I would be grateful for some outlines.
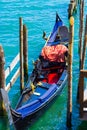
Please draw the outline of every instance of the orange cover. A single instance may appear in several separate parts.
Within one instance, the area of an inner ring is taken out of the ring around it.
[[[50,60],[48,61],[60,62],[64,62],[65,61],[65,57],[64,53],[68,51],[68,48],[66,46],[59,44],[60,45],[50,46],[45,46],[42,50],[41,54],[44,58],[45,59]]]

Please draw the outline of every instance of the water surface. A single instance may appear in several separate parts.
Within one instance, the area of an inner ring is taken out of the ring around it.
[[[18,54],[19,50],[19,17],[23,18],[24,25],[25,23],[28,29],[28,55],[29,71],[29,75],[32,70],[32,60],[36,60],[36,59],[40,53],[41,49],[44,45],[45,41],[42,38],[42,36],[43,30],[47,32],[47,36],[49,35],[51,31],[55,21],[55,18],[56,10],[64,22],[64,23],[68,28],[68,15],[67,11],[69,2],[69,0],[54,0],[46,0],[48,1],[42,0],[0,0],[0,42],[3,47],[5,56],[5,69],[10,64],[14,57]],[[47,111],[45,111],[43,115],[37,120],[34,123],[31,127],[29,126],[28,126],[24,129],[29,130],[66,130],[66,123],[67,103],[67,85],[66,87],[59,98],[55,101],[53,105],[50,106]],[[87,122],[81,122],[79,119],[79,105],[76,104],[76,94],[78,82],[79,68],[79,63],[78,65],[79,60],[78,53],[78,44],[79,36],[78,38],[79,26],[79,14],[78,11],[75,17],[75,34],[74,38],[75,42],[74,41],[73,52],[73,103],[72,124],[72,130],[86,130],[87,128]],[[15,108],[18,98],[20,94],[20,89],[19,78],[17,81],[10,92],[8,93],[9,95],[10,102],[12,107]],[[0,119],[0,130],[10,130],[11,128],[9,125],[6,119]],[[85,14],[86,16],[87,8],[87,4],[85,0]],[[7,122],[7,126],[5,123]]]

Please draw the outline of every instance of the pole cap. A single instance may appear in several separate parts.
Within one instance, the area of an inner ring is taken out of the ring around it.
[[[70,18],[70,25],[73,26],[74,24],[74,17],[72,15]]]

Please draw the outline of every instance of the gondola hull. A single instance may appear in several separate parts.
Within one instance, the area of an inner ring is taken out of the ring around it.
[[[41,68],[41,65],[39,60],[37,64],[35,62],[35,67],[31,74],[30,78],[29,79],[28,83],[23,91],[16,107],[15,110],[11,109],[12,114],[14,123],[17,127],[19,127],[21,123],[22,126],[22,122],[25,122],[27,118],[29,123],[30,122],[38,116],[42,111],[43,110],[52,103],[53,100],[54,102],[55,97],[58,97],[65,86],[65,85],[67,82],[67,69],[66,65],[64,66],[59,65],[61,64],[55,64],[50,62],[50,65],[46,66],[47,62],[49,63],[48,61],[45,61],[45,63],[43,59],[43,62],[45,66],[44,68]],[[45,46],[50,45],[55,45],[55,44],[54,40],[57,34],[58,28],[64,25],[63,24],[62,20],[58,17],[60,16],[56,15],[56,22],[54,26],[53,30],[49,38],[46,42]],[[59,39],[56,44],[57,44],[61,41]],[[43,78],[41,77],[43,74]],[[39,62],[39,66],[38,64]],[[38,71],[38,75],[37,73]],[[38,77],[39,75],[39,79]]]
[[[18,128],[21,126],[24,126],[25,128],[26,124],[31,125],[33,121],[39,117],[37,116],[40,116],[43,112],[44,111],[51,105],[49,104],[52,104],[55,100],[55,98],[59,96],[66,85],[67,81],[67,75],[68,77],[67,73],[67,69],[66,71],[65,69],[60,79],[57,84],[57,88],[55,92],[53,92],[55,93],[49,96],[51,97],[47,98],[48,95],[45,95],[47,96],[42,98],[43,101],[43,98],[46,98],[46,100],[42,102],[39,97],[40,103],[40,105],[39,103],[36,110],[36,107],[34,111],[33,108],[31,113],[29,113],[30,105],[28,104],[25,108],[26,109],[27,106],[27,110],[26,113],[28,114],[24,116],[24,117],[20,115],[20,110],[21,109],[17,110],[18,113],[17,114],[18,114],[19,112],[19,118],[18,115],[16,115],[16,113],[13,112],[16,112],[12,110],[12,113],[15,126]],[[23,110],[23,108],[21,108],[23,112],[24,111],[26,110]],[[23,94],[21,97],[22,100],[23,96]]]

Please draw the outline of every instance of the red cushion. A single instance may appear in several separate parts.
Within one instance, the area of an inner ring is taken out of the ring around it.
[[[58,79],[59,79],[59,75],[56,73],[52,73],[48,74],[48,82],[49,84],[56,83],[57,83]]]

